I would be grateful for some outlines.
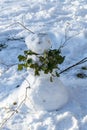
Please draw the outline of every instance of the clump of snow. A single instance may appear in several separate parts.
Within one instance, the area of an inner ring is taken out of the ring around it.
[[[38,53],[36,54],[41,54],[45,51],[51,48],[52,45],[51,40],[48,35],[49,34],[44,33],[40,33],[38,34],[30,34],[30,35],[26,37],[25,42],[28,48],[28,49],[33,50],[31,51]]]
[[[27,96],[28,96],[31,101],[33,105],[36,109],[38,111],[43,110],[47,111],[45,110],[50,111],[57,110],[66,104],[68,100],[68,92],[67,90],[61,81],[57,77],[53,78],[53,82],[50,81],[50,75],[46,74],[45,74],[38,76],[34,77],[36,76],[30,74],[27,78],[27,80],[30,84],[30,88],[31,87]],[[25,87],[24,83],[23,82],[22,88],[24,84]],[[28,106],[29,106],[28,102],[27,105]]]

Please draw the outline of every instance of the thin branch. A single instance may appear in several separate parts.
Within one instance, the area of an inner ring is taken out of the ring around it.
[[[14,112],[10,111],[13,113],[9,116],[7,117],[9,118],[4,119],[4,120],[1,125],[0,128],[1,130],[5,124],[16,112],[17,111],[12,111]]]
[[[13,23],[7,26],[6,28],[8,28],[16,24],[17,24],[21,25],[24,29],[32,33],[32,34],[36,34],[34,32],[29,29],[23,24],[20,22],[17,22]]]
[[[67,25],[65,29],[65,38],[63,44],[61,40],[61,44],[59,48],[59,49],[63,48],[67,43],[67,42],[77,36],[82,33],[82,31],[75,34],[69,37],[68,35],[70,23],[67,23]]]
[[[31,104],[35,112],[36,110],[37,112],[37,110],[33,104],[29,97],[27,97]],[[29,85],[28,89],[29,88],[31,88],[30,85],[29,81],[24,77],[26,81]],[[22,77],[23,77],[23,76],[22,75]]]
[[[82,32],[78,33],[70,37],[66,38],[64,42],[59,48],[59,50],[64,47],[67,43],[67,42],[80,34]]]
[[[78,62],[74,64],[63,70],[58,74],[62,74],[63,73],[76,66],[84,63],[87,62],[87,57],[84,58]]]
[[[21,23],[19,22],[16,23],[22,26],[22,27],[33,34],[36,34],[34,32],[29,29]]]
[[[9,115],[6,119],[5,118],[1,124],[0,129],[4,126],[9,119],[11,119],[12,116],[16,113],[18,113],[18,111],[21,107],[25,101],[27,97],[27,89],[31,87],[27,87],[26,89],[25,96],[24,98],[16,109],[11,110],[11,108],[5,108],[7,107],[3,108],[5,107],[2,108],[10,111],[8,112],[12,112],[10,116]]]
[[[3,107],[3,109],[8,110],[9,110],[8,113],[11,112],[13,113],[9,114],[11,115],[6,118],[6,120],[5,118],[1,124],[0,129],[6,124],[8,120],[12,118],[12,115],[13,117],[16,112],[17,114],[19,110],[25,102],[27,98],[29,99],[27,100],[29,100],[35,111],[36,111],[36,109],[33,105],[31,100],[30,100],[27,95],[27,90],[30,89],[30,85],[29,81],[26,79],[25,79],[29,85],[28,87],[26,87],[25,95],[23,100],[21,102],[16,109],[14,109]]]

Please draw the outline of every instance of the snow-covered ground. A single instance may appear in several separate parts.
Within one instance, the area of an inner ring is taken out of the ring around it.
[[[23,54],[23,51],[27,49],[25,42],[25,38],[30,32],[21,25],[23,25],[35,33],[44,32],[48,32],[53,43],[52,47],[57,48],[65,42],[65,40],[67,41],[65,46],[62,49],[62,54],[66,56],[64,63],[60,66],[61,70],[62,70],[75,63],[87,56],[87,1],[85,0],[37,0],[39,1],[33,0],[0,0],[0,129],[3,130],[87,130],[87,70],[82,70],[81,67],[83,66],[87,67],[87,63],[77,66],[70,70],[62,74],[61,74],[60,78],[65,86],[68,90],[69,94],[69,100],[67,104],[59,110],[50,112],[44,111],[37,111],[33,105],[30,99],[27,98],[27,90],[32,88],[25,88],[20,91],[20,87],[24,80],[25,80],[25,86],[29,87],[29,82],[25,79],[28,74],[25,70],[21,71],[21,72],[17,70],[18,58],[17,58],[19,54]],[[83,78],[78,78],[76,75],[79,73],[84,73],[86,76]],[[26,102],[30,102],[28,106],[26,106]],[[65,39],[69,37],[73,37],[68,40]],[[20,96],[22,92],[25,96]],[[30,109],[29,107],[30,104]]]

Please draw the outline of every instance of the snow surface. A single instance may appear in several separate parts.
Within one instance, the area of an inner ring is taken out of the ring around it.
[[[62,54],[66,56],[64,63],[60,67],[61,70],[75,63],[81,59],[87,56],[87,0],[78,0],[80,1],[74,0],[37,0],[39,1],[34,0],[30,1],[31,0],[22,1],[24,0],[0,0],[0,44],[6,44],[6,47],[0,51],[0,129],[3,130],[61,130],[87,130],[87,78],[81,79],[76,77],[76,74],[80,72],[87,74],[87,71],[81,70],[81,66],[87,66],[87,62],[70,70],[65,73],[61,74],[60,78],[68,90],[70,95],[69,102],[62,108],[57,111],[48,112],[46,111],[37,111],[33,105],[31,101],[27,96],[27,91],[30,91],[29,84],[26,78],[28,74],[25,70],[21,72],[17,71],[17,66],[18,60],[17,58],[19,54],[23,54],[23,51],[28,48],[25,43],[25,39],[30,33],[29,31],[23,28],[24,27],[19,24],[22,23],[31,30],[36,33],[49,33],[53,44],[52,47],[57,48],[69,37],[73,37],[66,41],[65,45],[62,49]],[[25,81],[25,85],[23,85],[28,87],[26,89],[25,86],[21,92],[20,85]],[[32,104],[27,108],[26,103]],[[21,96],[22,93],[25,96]]]

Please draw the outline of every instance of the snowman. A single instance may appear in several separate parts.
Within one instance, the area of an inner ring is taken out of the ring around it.
[[[30,89],[28,93],[28,96],[33,105],[37,111],[43,110],[48,111],[50,111],[57,110],[65,105],[68,101],[68,92],[66,88],[58,77],[53,77],[53,81],[52,83],[49,79],[50,77],[50,73],[46,74],[42,71],[41,71],[39,76],[35,76],[33,70],[34,69],[28,69],[29,73],[28,78],[27,76],[27,81],[28,81],[30,85]],[[50,50],[52,46],[52,42],[50,38],[49,34],[45,33],[40,33],[38,34],[31,34],[25,38],[25,42],[27,46],[28,49],[38,54],[39,55],[43,55],[44,51],[48,51]],[[32,58],[33,62],[39,62],[39,60],[37,56],[33,55],[27,58]],[[26,103],[27,105],[28,107],[28,103]]]

